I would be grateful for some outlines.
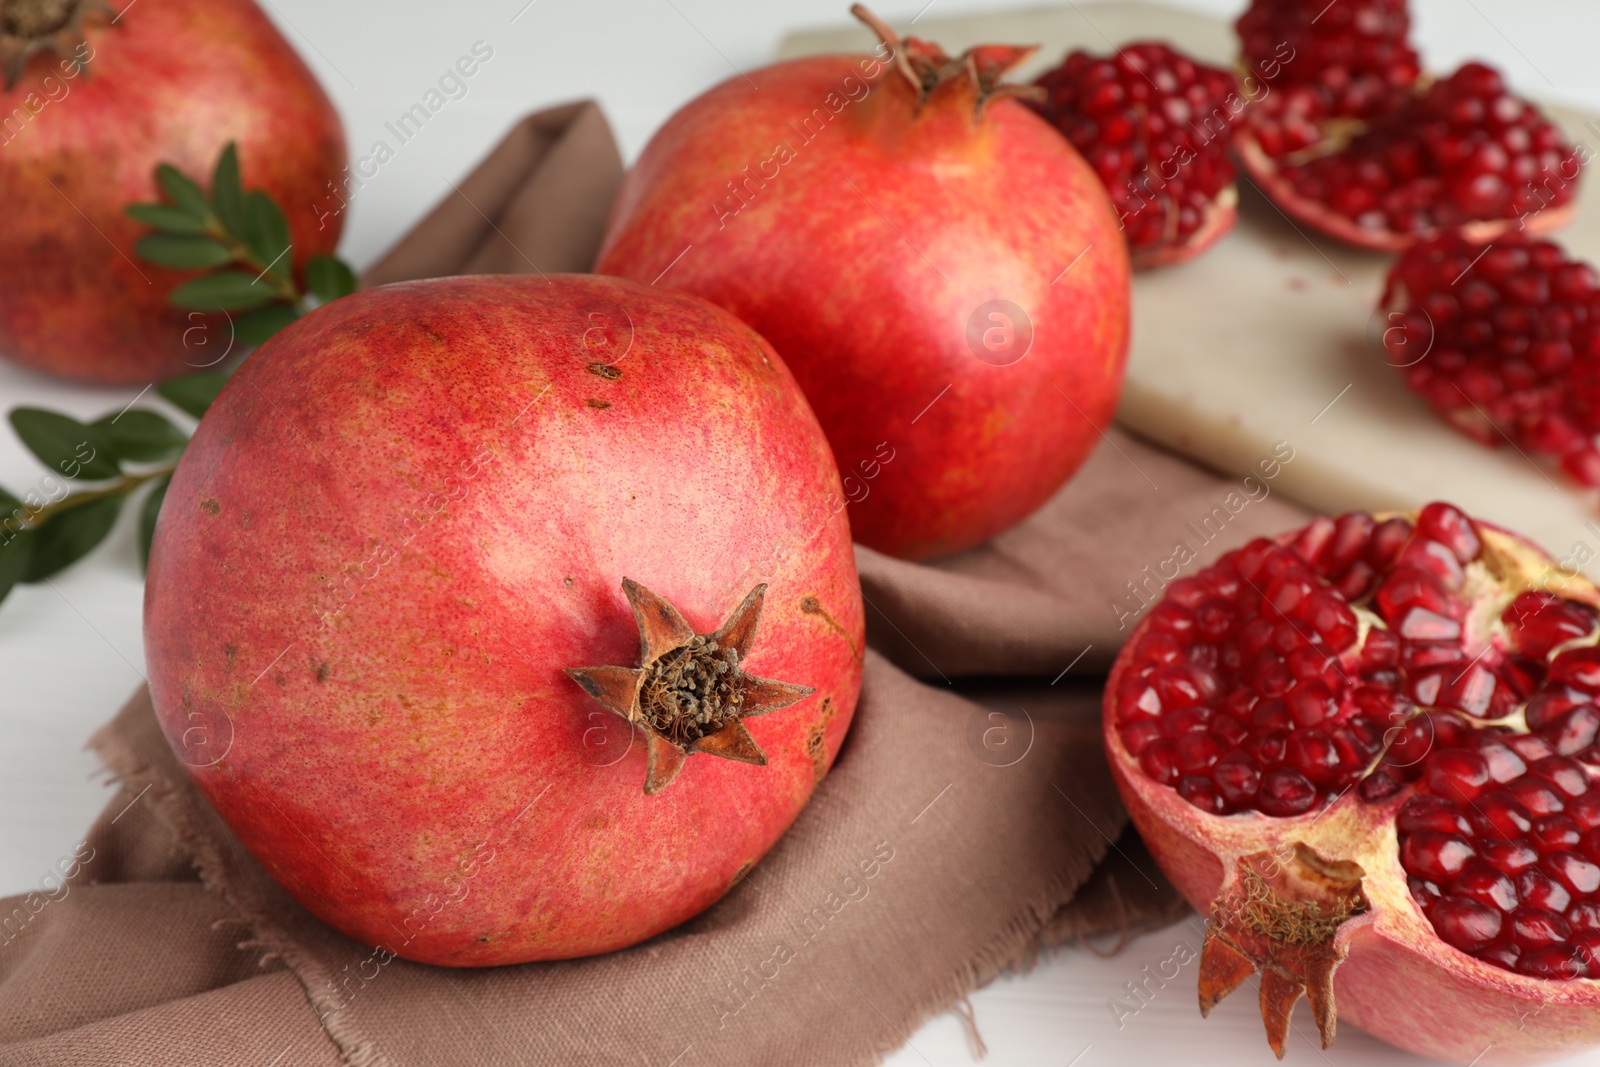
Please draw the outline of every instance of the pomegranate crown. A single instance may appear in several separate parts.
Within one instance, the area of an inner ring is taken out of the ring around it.
[[[1045,93],[1040,87],[1002,81],[1003,76],[1038,50],[1038,46],[979,45],[953,58],[936,44],[913,37],[901,38],[885,23],[864,5],[857,2],[850,12],[868,26],[890,51],[894,65],[917,93],[917,111],[942,84],[965,81],[976,91],[975,113],[980,119],[988,100],[1007,96],[1042,101]]]
[[[19,81],[30,59],[37,54],[50,51],[65,61],[73,61],[85,41],[84,21],[89,15],[100,15],[115,25],[117,16],[105,0],[0,0],[0,86],[9,91]],[[86,70],[86,62],[80,58],[75,60]]]

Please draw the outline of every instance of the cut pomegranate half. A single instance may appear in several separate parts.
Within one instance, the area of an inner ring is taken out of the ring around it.
[[[1403,254],[1389,275],[1379,311],[1386,317],[1382,343],[1410,389],[1420,394],[1449,424],[1489,446],[1508,440],[1524,453],[1548,455],[1584,485],[1600,487],[1600,277],[1588,264],[1568,259],[1557,245],[1511,233],[1489,247],[1451,234],[1422,241]]]
[[[1421,237],[1449,230],[1483,242],[1514,229],[1546,234],[1570,220],[1587,149],[1567,144],[1559,130],[1537,107],[1511,93],[1496,70],[1473,61],[1440,81],[1418,76],[1417,56],[1406,39],[1410,21],[1400,0],[1359,0],[1330,5],[1323,0],[1255,0],[1237,23],[1246,67],[1271,70],[1234,139],[1238,155],[1250,176],[1284,212],[1340,239],[1369,248],[1400,251]]]
[[[1132,817],[1162,868],[1209,923],[1199,974],[1203,1012],[1259,971],[1262,1012],[1272,1047],[1283,1056],[1294,1001],[1308,996],[1325,1046],[1334,1036],[1335,1010],[1387,1041],[1423,1055],[1460,1062],[1529,1064],[1600,1042],[1600,942],[1600,613],[1600,590],[1514,535],[1437,502],[1408,517],[1351,513],[1231,552],[1200,573],[1169,585],[1119,655],[1106,689],[1105,739],[1114,774]]]
[[[1033,107],[1067,137],[1096,171],[1112,197],[1136,270],[1184,261],[1201,253],[1231,229],[1236,217],[1236,171],[1228,150],[1232,127],[1244,106],[1230,72],[1201,64],[1159,41],[1131,42],[1109,57],[1076,50],[1036,81],[1046,97]]]

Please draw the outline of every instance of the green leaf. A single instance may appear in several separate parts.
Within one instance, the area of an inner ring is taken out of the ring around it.
[[[226,230],[236,235],[242,235],[246,225],[245,205],[236,144],[231,141],[220,155],[213,174],[212,183],[212,199],[217,216]]]
[[[69,478],[97,480],[117,477],[120,473],[114,451],[101,431],[63,414],[41,409],[22,407],[10,411],[10,422],[24,444],[40,461]]]
[[[164,381],[157,386],[157,392],[165,399],[184,412],[196,418],[201,418],[227,381],[227,375],[212,371],[205,371]]]
[[[235,339],[241,344],[252,347],[260,345],[299,317],[299,311],[294,305],[280,301],[260,308],[243,315],[234,320]]]
[[[169,298],[174,306],[199,310],[247,310],[259,307],[278,298],[274,289],[263,280],[257,281],[255,276],[241,271],[223,271],[182,283],[174,289]]]
[[[32,529],[31,552],[19,579],[25,583],[42,581],[76,562],[104,540],[114,525],[126,497],[125,493],[114,493],[53,513],[44,523]]]
[[[140,238],[135,245],[135,251],[142,258],[157,265],[181,269],[209,268],[223,265],[232,261],[233,255],[226,246],[205,236],[170,234],[152,234]]]
[[[131,218],[166,233],[179,234],[203,234],[206,229],[205,219],[184,209],[166,204],[132,204],[124,207],[124,213]]]
[[[292,264],[291,257],[288,253],[292,239],[287,220],[272,199],[263,192],[253,190],[245,196],[245,225],[237,232],[246,245],[257,258],[259,267],[280,278],[288,278]]]
[[[350,267],[336,256],[320,255],[309,260],[306,271],[306,279],[309,290],[323,303],[328,303],[345,296],[351,295],[356,289],[356,278]]]
[[[0,600],[2,602],[21,577],[31,553],[32,534],[12,517],[22,506],[20,501],[4,490],[0,488]]]
[[[151,490],[145,498],[141,507],[139,523],[139,542],[141,566],[147,570],[151,545],[153,540],[156,524],[171,478],[169,474],[154,482]]]
[[[204,218],[212,213],[211,205],[203,192],[196,183],[168,164],[160,164],[156,170],[157,182],[178,207],[193,215]]]
[[[133,408],[116,415],[108,415],[92,424],[95,428],[100,429],[118,459],[137,462],[159,462],[179,455],[187,443],[188,437],[168,419],[156,412],[140,408]]]

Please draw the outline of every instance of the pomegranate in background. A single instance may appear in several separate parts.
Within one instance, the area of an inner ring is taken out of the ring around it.
[[[1230,72],[1201,64],[1165,44],[1151,41],[1126,44],[1109,57],[1076,50],[1035,82],[1047,95],[1035,108],[1074,144],[1105,184],[1119,218],[1136,270],[1185,261],[1202,253],[1231,229],[1236,218],[1237,192],[1230,147],[1233,128],[1245,106]]]
[[[1106,688],[1105,740],[1118,787],[1144,839],[1168,876],[1210,920],[1198,975],[1203,1013],[1259,971],[1261,1008],[1270,1044],[1282,1057],[1295,1000],[1307,996],[1325,1047],[1334,1037],[1336,1013],[1385,1040],[1424,1056],[1460,1063],[1521,1064],[1556,1058],[1600,1041],[1600,920],[1600,647],[1600,590],[1520,538],[1437,502],[1412,515],[1347,514],[1232,551],[1198,574],[1172,583],[1122,649]]]
[[[237,141],[246,187],[262,189],[282,207],[290,224],[296,265],[336,248],[342,222],[337,216],[320,219],[314,203],[346,162],[342,128],[331,104],[299,56],[252,0],[138,0],[114,18],[108,6],[87,0],[0,0],[0,62],[8,81],[0,93],[0,197],[9,207],[0,240],[0,356],[49,373],[100,384],[141,384],[187,372],[214,360],[228,325],[170,307],[168,295],[185,274],[138,261],[133,245],[148,229],[122,214],[128,204],[160,200],[153,171],[166,162],[189,174],[207,174],[227,143]],[[210,326],[208,347],[185,346],[186,332],[205,322]]]
[[[202,791],[269,873],[310,911],[348,935],[408,959],[453,967],[585,956],[631,945],[686,920],[718,900],[779,839],[832,763],[853,715],[861,673],[863,614],[847,521],[814,519],[841,491],[826,439],[781,359],[749,328],[699,299],[604,277],[465,277],[385,286],[334,301],[290,325],[249,357],[207,412],[168,489],[150,556],[144,626],[152,697],[167,737]]]
[[[1482,242],[1517,228],[1545,234],[1567,223],[1574,211],[1577,183],[1588,150],[1570,145],[1540,109],[1510,92],[1496,70],[1475,61],[1436,81],[1420,75],[1420,63],[1408,40],[1410,20],[1403,0],[1355,0],[1329,5],[1323,0],[1254,0],[1237,24],[1246,66],[1276,57],[1281,66],[1265,97],[1249,109],[1235,143],[1244,166],[1265,193],[1287,213],[1334,236],[1371,249],[1401,250],[1419,238],[1450,230]]]
[[[1422,396],[1451,425],[1490,447],[1507,440],[1524,453],[1555,457],[1567,473],[1589,487],[1600,484],[1600,281],[1591,265],[1568,259],[1557,245],[1518,234],[1503,235],[1491,247],[1451,233],[1417,243],[1401,257],[1390,273],[1380,308],[1387,315],[1383,337],[1390,361],[1400,368],[1407,386]]]
[[[1031,91],[999,80],[1031,50],[984,45],[956,58],[917,38],[903,41],[857,5],[884,43],[877,54],[802,58],[734,77],[683,107],[655,134],[626,179],[596,269],[701,295],[749,322],[786,357],[826,431],[842,470],[853,530],[862,544],[907,559],[941,556],[978,544],[1022,519],[1052,495],[1097,444],[1120,393],[1128,340],[1129,274],[1127,251],[1102,183],[1067,142],[1014,96]]]

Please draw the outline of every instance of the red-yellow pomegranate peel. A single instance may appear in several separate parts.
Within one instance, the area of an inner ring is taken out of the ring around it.
[[[1515,1064],[1549,1061],[1600,1041],[1600,713],[1600,591],[1515,535],[1435,502],[1413,516],[1352,513],[1232,551],[1195,576],[1172,583],[1136,629],[1115,665],[1106,689],[1105,739],[1114,775],[1135,823],[1164,871],[1209,922],[1198,980],[1203,1013],[1259,973],[1260,1003],[1270,1045],[1282,1057],[1296,1000],[1307,997],[1324,1046],[1333,1041],[1336,1015],[1414,1053],[1460,1063]]]

